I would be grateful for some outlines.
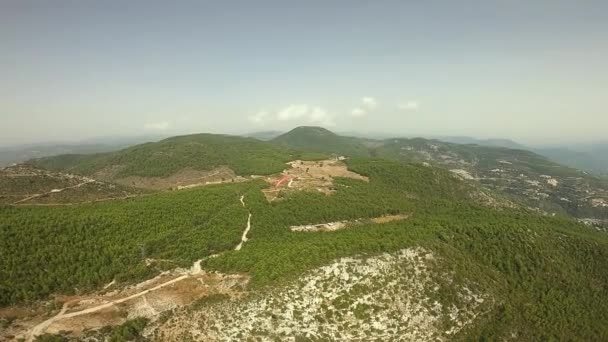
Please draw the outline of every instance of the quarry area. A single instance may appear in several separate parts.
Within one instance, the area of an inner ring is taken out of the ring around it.
[[[292,191],[314,191],[329,195],[336,191],[333,185],[333,178],[338,177],[350,178],[368,182],[369,178],[348,170],[346,165],[340,158],[316,161],[309,161],[295,160],[287,163],[290,167],[280,174],[267,177],[265,179],[272,187],[263,190],[265,197],[270,202],[280,198]]]
[[[435,276],[450,277],[446,274],[437,274],[432,267],[436,260],[431,252],[421,248],[411,248],[388,254],[365,258],[361,257],[343,258],[328,265],[310,271],[289,285],[252,294],[244,298],[211,303],[197,310],[179,309],[174,311],[175,315],[167,320],[153,322],[145,331],[146,335],[156,341],[236,341],[253,340],[268,341],[318,340],[341,341],[366,341],[370,340],[395,341],[447,341],[460,330],[474,321],[476,317],[490,301],[482,294],[473,292],[465,286],[454,286],[458,294],[452,303],[440,303],[438,294],[442,289]]]

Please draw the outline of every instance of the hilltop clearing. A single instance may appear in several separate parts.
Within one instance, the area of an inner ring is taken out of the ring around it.
[[[365,181],[369,181],[368,177],[363,176],[349,170],[344,162],[335,159],[327,160],[307,161],[297,160],[286,163],[291,167],[286,169],[280,174],[267,177],[266,180],[271,186],[263,191],[268,201],[272,201],[287,196],[295,191],[308,191],[319,192],[328,195],[337,191],[337,187],[334,184],[334,178],[347,178]]]

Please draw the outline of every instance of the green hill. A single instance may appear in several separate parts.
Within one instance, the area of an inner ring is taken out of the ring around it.
[[[368,156],[369,152],[366,139],[351,137],[340,136],[322,127],[308,126],[300,126],[271,140],[274,144],[298,150],[328,154],[343,155],[352,157],[357,156]]]
[[[92,175],[99,172],[110,174],[112,178],[120,178],[129,176],[152,177],[166,177],[185,168],[206,171],[222,166],[230,167],[237,175],[266,174],[279,172],[285,167],[284,163],[293,158],[289,150],[252,138],[225,135],[205,134],[195,134],[169,138],[157,142],[138,145],[115,152],[90,155],[66,155],[37,159],[29,162],[37,166],[51,170],[64,171],[87,175]]]
[[[453,171],[456,175],[481,184],[487,188],[510,197],[542,212],[559,215],[570,215],[581,219],[608,220],[608,210],[601,204],[608,201],[608,182],[573,168],[561,165],[531,151],[501,147],[485,146],[477,144],[459,144],[421,138],[407,139],[402,138],[379,140],[342,136],[320,127],[301,126],[266,142],[251,138],[224,135],[200,134],[173,137],[158,142],[138,145],[116,152],[88,155],[66,155],[37,159],[30,162],[36,166],[51,170],[80,174],[129,186],[151,189],[167,189],[180,184],[174,180],[158,185],[148,185],[148,179],[154,177],[167,177],[184,170],[211,171],[222,166],[233,170],[216,177],[229,180],[236,175],[261,175],[277,173],[283,170],[287,161],[298,159],[314,160],[328,158],[332,156],[369,157],[411,162],[426,163]],[[181,178],[202,179],[205,175],[197,174]],[[134,181],[129,176],[140,177],[145,179]]]

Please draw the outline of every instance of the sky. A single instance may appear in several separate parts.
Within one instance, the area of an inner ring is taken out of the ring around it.
[[[480,138],[508,138],[527,144],[600,141],[608,139],[608,1],[516,0],[454,1],[414,0],[384,1],[330,0],[286,1],[122,1],[6,0],[0,2],[0,146],[47,141],[71,141],[103,136],[167,135],[205,132],[234,134],[257,131],[286,130],[301,125],[319,125],[338,132],[388,133],[397,136],[465,135]]]

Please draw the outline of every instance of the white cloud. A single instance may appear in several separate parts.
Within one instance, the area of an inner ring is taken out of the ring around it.
[[[367,113],[364,109],[360,108],[355,108],[351,111],[351,115],[355,117],[361,117],[366,115]]]
[[[258,124],[263,122],[269,116],[269,112],[264,110],[263,110],[261,111],[260,111],[254,115],[250,116],[249,119],[252,122]]]
[[[376,99],[372,97],[363,97],[361,100],[364,107],[370,110],[371,110],[375,109],[378,105],[378,103]]]
[[[276,111],[275,115],[268,111],[263,110],[249,117],[249,120],[254,123],[261,123],[270,120],[275,120],[281,122],[295,121],[295,124],[311,124],[325,126],[334,126],[335,124],[333,115],[324,108],[317,106],[312,106],[305,104],[293,104]]]
[[[277,113],[277,119],[281,121],[286,121],[301,118],[310,114],[310,109],[308,105],[297,104],[299,105],[291,105],[281,110]]]
[[[365,116],[376,109],[378,106],[378,102],[374,97],[366,96],[361,98],[361,105],[358,107],[353,108],[351,111],[351,116],[356,117],[361,117]]]
[[[144,124],[144,128],[145,130],[154,131],[165,131],[169,129],[171,125],[169,121],[160,121],[162,122],[146,123]]]
[[[406,102],[398,105],[398,107],[399,109],[407,111],[415,111],[419,109],[419,103],[415,101],[408,101]]]
[[[318,107],[314,107],[313,109],[312,107],[309,116],[309,121],[315,124],[319,124],[323,126],[334,126],[335,124],[333,120],[333,118],[325,109]]]

